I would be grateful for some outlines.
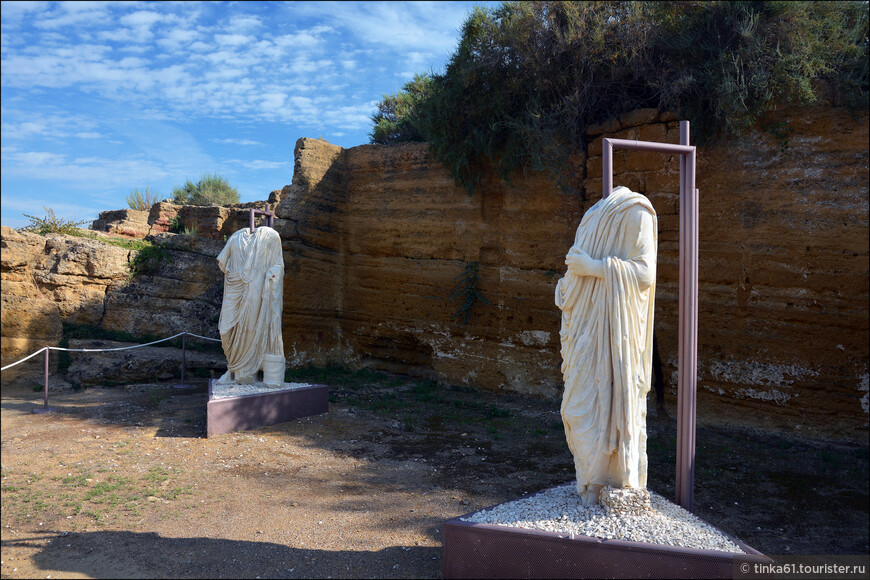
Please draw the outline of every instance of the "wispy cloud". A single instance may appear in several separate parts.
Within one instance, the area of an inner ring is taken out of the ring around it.
[[[0,85],[3,89],[2,130],[3,223],[7,223],[10,206],[38,190],[48,202],[77,195],[103,203],[123,198],[132,188],[150,183],[162,191],[207,172],[224,171],[256,198],[289,182],[293,143],[304,134],[342,140],[342,147],[365,142],[377,102],[383,94],[396,92],[413,73],[437,68],[456,43],[458,29],[472,2],[288,2],[284,3],[118,2],[4,2],[0,19]]]
[[[260,142],[246,139],[228,138],[222,139],[212,139],[213,142],[218,143],[232,144],[245,146],[264,145]]]

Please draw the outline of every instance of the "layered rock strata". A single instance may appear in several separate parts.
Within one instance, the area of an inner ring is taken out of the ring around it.
[[[553,305],[554,285],[565,269],[563,260],[584,210],[601,197],[601,136],[678,143],[677,116],[643,109],[589,131],[589,158],[573,158],[567,191],[558,189],[542,174],[517,175],[509,186],[487,171],[477,192],[470,197],[429,154],[426,144],[368,145],[343,149],[319,140],[302,139],[297,143],[295,178],[278,205],[286,268],[284,338],[290,364],[343,363],[429,376],[448,382],[555,397],[561,393],[558,310]],[[868,410],[868,116],[826,105],[782,112],[765,127],[723,146],[699,148],[700,231],[699,420],[736,422],[841,438],[866,437]],[[648,195],[658,213],[659,250],[655,322],[668,392],[667,405],[674,412],[677,366],[679,240],[678,157],[651,153],[616,151],[613,182]],[[466,300],[454,292],[464,286],[478,292],[466,325],[460,311]]]

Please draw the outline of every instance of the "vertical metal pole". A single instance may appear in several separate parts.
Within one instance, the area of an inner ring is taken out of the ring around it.
[[[267,203],[265,206],[266,218],[265,216],[266,225],[269,227],[273,227],[273,215],[268,215],[270,212],[270,204]]]
[[[48,394],[49,372],[49,356],[50,350],[47,346],[45,350],[44,371],[44,408],[47,412],[48,408]]]
[[[613,147],[609,140],[605,138],[602,138],[602,199],[607,198],[612,191],[613,178],[612,171]]]
[[[252,207],[249,211],[249,231],[252,235],[254,233],[255,229],[254,209]]]
[[[45,349],[44,366],[44,402],[43,407],[36,407],[32,409],[32,413],[37,414],[41,414],[55,411],[53,408],[48,407],[48,393],[49,371],[49,361],[50,349],[46,345]]]
[[[182,336],[182,348],[181,371],[181,384],[186,386],[185,379],[186,355],[186,332]]]
[[[680,156],[680,166],[679,303],[678,364],[678,401],[676,499],[683,508],[691,511],[693,507],[696,412],[697,361],[698,233],[698,198],[695,186],[696,152]],[[689,145],[689,121],[680,121],[680,145]]]

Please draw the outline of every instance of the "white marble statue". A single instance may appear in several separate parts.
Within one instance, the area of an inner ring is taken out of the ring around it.
[[[606,198],[599,201],[586,212],[578,228],[574,243],[566,257],[567,273],[556,285],[555,300],[562,313],[561,338],[562,370],[565,386],[561,409],[568,445],[574,457],[578,491],[585,506],[596,504],[602,487],[645,489],[647,477],[646,437],[646,398],[650,385],[657,244],[657,221],[655,212],[647,197],[619,186]]]
[[[274,229],[261,225],[252,234],[246,227],[232,234],[217,259],[220,268],[225,275],[224,293],[219,323],[219,330],[229,369],[217,383],[251,384],[258,381],[258,372],[263,371],[263,384],[276,387],[283,385],[285,364],[281,326],[284,268],[280,236]]]

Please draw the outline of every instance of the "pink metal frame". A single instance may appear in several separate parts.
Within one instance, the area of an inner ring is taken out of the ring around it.
[[[270,211],[270,204],[265,204],[265,211],[250,208],[249,212],[249,231],[252,235],[255,230],[255,215],[265,215],[265,225],[272,228],[273,224],[274,213]]]
[[[679,270],[678,394],[677,453],[676,478],[676,499],[681,506],[689,511],[693,510],[696,417],[697,364],[698,283],[698,191],[695,187],[696,165],[696,148],[689,145],[689,121],[681,121],[679,125],[680,131],[680,145],[608,138],[602,139],[603,185],[603,197],[607,197],[613,190],[612,156],[614,148],[680,154]]]

